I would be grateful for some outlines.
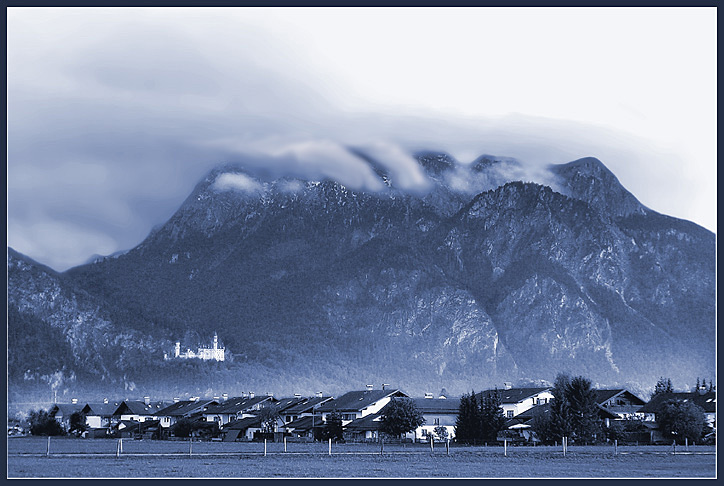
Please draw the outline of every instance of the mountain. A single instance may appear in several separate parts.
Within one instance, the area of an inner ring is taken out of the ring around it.
[[[123,383],[122,374],[138,388],[159,386],[159,375],[177,391],[185,385],[211,394],[265,385],[281,392],[342,391],[369,383],[389,383],[417,394],[444,386],[454,394],[517,379],[552,379],[558,371],[583,374],[600,383],[650,387],[661,375],[686,384],[696,376],[713,376],[715,313],[714,234],[692,223],[664,216],[641,205],[600,161],[590,158],[545,168],[534,175],[515,159],[483,156],[468,166],[443,153],[427,152],[416,155],[433,186],[426,194],[408,194],[396,189],[392,176],[369,160],[388,188],[380,193],[355,192],[333,181],[261,180],[237,166],[221,166],[207,175],[171,218],[134,249],[56,274],[13,253],[9,258],[9,273],[18,273],[18,261],[32,270],[9,280],[9,294],[21,314],[68,335],[69,325],[49,318],[46,288],[62,289],[79,310],[95,308],[97,317],[85,321],[88,342],[96,342],[97,329],[144,343],[141,371],[125,359],[99,357],[108,383]],[[176,339],[191,347],[215,333],[224,341],[233,362],[193,366],[182,379],[166,370],[162,357]],[[62,318],[77,321],[77,309]],[[123,346],[102,340],[108,350]]]

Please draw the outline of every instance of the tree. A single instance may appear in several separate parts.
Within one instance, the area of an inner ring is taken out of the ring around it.
[[[559,441],[564,437],[570,437],[572,430],[570,412],[570,405],[567,399],[566,392],[570,384],[570,376],[563,374],[558,374],[554,382],[554,386],[552,390],[553,398],[550,403],[550,411],[548,429],[549,437],[554,441]]]
[[[652,397],[662,394],[669,393],[673,393],[673,389],[672,384],[670,379],[662,377],[656,383]]]
[[[446,427],[442,426],[436,426],[433,431],[436,436],[443,440],[447,438],[448,436],[448,432]]]
[[[29,414],[28,420],[30,424],[30,432],[32,435],[53,436],[64,435],[65,432],[59,422],[54,417],[50,416],[49,412],[44,410],[39,410],[37,411],[31,411]]]
[[[89,428],[86,422],[86,416],[81,411],[77,411],[70,415],[69,428],[68,432],[75,435],[79,436]]]
[[[404,398],[394,398],[385,406],[380,427],[380,431],[391,436],[397,437],[414,430],[421,425],[425,423],[425,419],[420,411],[411,400]]]
[[[332,411],[327,417],[323,428],[322,429],[322,438],[325,440],[331,439],[336,440],[343,440],[343,428],[342,417],[340,413],[336,411]]]
[[[474,443],[478,438],[480,418],[474,391],[469,394],[463,394],[460,401],[455,427],[455,440],[460,443]]]
[[[176,437],[189,437],[193,430],[193,426],[192,421],[188,418],[185,417],[178,420],[171,428],[172,433]]]
[[[663,408],[656,419],[664,436],[677,442],[682,443],[687,439],[694,441],[700,440],[705,423],[703,410],[694,403],[674,400],[668,400],[663,404]]]
[[[261,420],[262,431],[269,433],[274,432],[276,425],[277,421],[280,416],[279,406],[275,404],[265,406],[260,409],[259,416]]]
[[[581,376],[571,379],[565,390],[566,400],[569,408],[568,413],[572,435],[576,441],[586,443],[593,442],[601,433],[601,423],[598,411],[598,407],[595,397],[595,392],[592,387],[591,381]]]
[[[481,398],[480,407],[480,439],[485,442],[493,442],[497,441],[497,437],[499,432],[503,427],[505,423],[505,418],[501,407],[502,401],[499,391],[497,389],[492,392],[485,393]]]

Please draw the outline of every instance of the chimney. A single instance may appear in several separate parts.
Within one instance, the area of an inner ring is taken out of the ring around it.
[[[368,391],[374,390],[373,389],[373,385],[371,384],[370,384],[366,385],[367,392]]]
[[[72,404],[76,404],[78,403],[78,399],[76,398],[72,398],[71,401]]]
[[[295,393],[294,396],[296,398],[301,398],[302,395],[298,393]]]
[[[426,398],[424,399],[433,399],[434,397],[435,396],[431,393],[425,393],[424,397]]]
[[[218,401],[220,400],[220,397],[219,396],[215,396],[214,395],[213,400]]]
[[[383,382],[382,386],[382,390],[383,390],[387,389],[385,388],[391,385],[387,384],[384,384]]]
[[[323,393],[320,391],[316,393],[316,397],[318,398],[322,398],[323,397]]]
[[[222,399],[223,401],[227,401],[228,399],[228,393],[223,393],[222,395]]]
[[[504,384],[503,385],[505,390],[508,390],[512,388],[512,383],[510,382],[504,382]]]
[[[249,394],[249,398],[253,398],[255,397],[255,393],[250,391]]]
[[[103,401],[104,404],[107,404],[109,402],[108,399],[109,398],[104,398]]]
[[[180,398],[178,397],[174,397],[173,400],[174,403],[178,403],[180,400]]]
[[[192,396],[194,397],[190,397],[190,400],[194,402],[198,401],[201,398],[197,396]]]
[[[267,392],[266,395],[268,397],[273,397],[273,393],[271,392]]]
[[[150,405],[150,397],[148,396],[144,396],[144,402],[146,406]]]

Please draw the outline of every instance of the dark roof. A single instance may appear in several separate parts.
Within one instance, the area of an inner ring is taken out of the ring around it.
[[[596,403],[600,405],[613,398],[620,395],[624,395],[630,400],[635,403],[638,402],[638,405],[644,405],[646,402],[626,389],[595,389]]]
[[[300,403],[290,407],[283,411],[286,414],[298,414],[310,412],[316,407],[321,406],[322,403],[329,401],[333,398],[331,397],[311,397]]]
[[[336,399],[331,400],[323,404],[319,409],[320,412],[343,411],[358,411],[386,397],[393,396],[398,396],[407,397],[407,395],[400,391],[395,389],[389,390],[373,390],[355,391],[349,392]]]
[[[69,416],[78,411],[81,411],[86,404],[54,404],[50,411],[50,415],[54,417],[59,413],[63,416]]]
[[[460,399],[456,398],[445,399],[425,398],[411,398],[411,400],[417,409],[423,413],[438,414],[458,414],[460,403]]]
[[[224,431],[231,430],[245,430],[251,427],[261,427],[261,418],[258,416],[251,417],[247,417],[233,421],[225,425],[223,428]]]
[[[162,416],[187,416],[204,409],[206,407],[217,404],[217,402],[213,400],[200,400],[196,401],[180,401],[160,410],[156,411],[153,415]]]
[[[143,401],[137,401],[127,400],[122,402],[114,412],[114,415],[130,414],[135,415],[152,415],[157,411],[161,410],[169,406],[171,404],[164,402],[152,402],[148,405]]]
[[[525,388],[494,389],[481,392],[477,395],[479,399],[484,395],[491,394],[496,392],[500,394],[502,403],[507,404],[518,403],[528,398],[545,391],[549,391],[552,387],[529,387]]]
[[[659,413],[663,408],[665,403],[670,400],[685,402],[692,402],[708,413],[716,413],[716,392],[712,391],[701,394],[697,392],[685,392],[665,393],[656,395],[645,405],[637,411],[644,413]]]
[[[289,398],[282,398],[274,404],[277,406],[280,413],[285,413],[290,408],[305,402],[308,398],[298,397],[293,397]]]
[[[110,402],[108,403],[88,403],[83,407],[82,412],[86,415],[92,415],[99,416],[108,417],[112,416],[120,404],[117,402]]]
[[[353,432],[357,431],[378,430],[381,424],[382,413],[378,413],[376,414],[371,414],[361,418],[356,419],[344,426],[345,430]]]
[[[307,431],[313,428],[318,427],[323,427],[323,423],[319,417],[305,416],[297,419],[284,425],[284,428],[293,429],[299,431]]]
[[[252,398],[246,397],[238,397],[230,398],[222,402],[217,405],[211,406],[206,410],[207,414],[217,413],[224,414],[231,414],[244,412],[249,410],[261,403],[267,401],[275,401],[274,397],[264,396],[256,396]]]

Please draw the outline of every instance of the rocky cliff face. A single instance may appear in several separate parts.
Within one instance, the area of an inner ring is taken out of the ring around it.
[[[111,302],[130,316],[117,331],[156,336],[151,342],[179,339],[190,332],[205,336],[217,331],[236,358],[280,388],[295,382],[327,390],[335,379],[347,388],[385,381],[418,394],[440,385],[455,393],[518,378],[552,379],[558,371],[584,374],[603,384],[636,383],[647,387],[663,375],[680,382],[714,373],[714,235],[694,224],[660,215],[640,204],[597,159],[584,159],[547,169],[537,183],[515,181],[526,178],[522,166],[513,159],[482,157],[471,166],[462,166],[445,154],[427,153],[417,157],[434,186],[425,196],[400,193],[384,171],[378,170],[389,190],[373,194],[352,191],[331,181],[258,180],[238,168],[226,166],[213,171],[198,186],[172,218],[131,251],[53,276],[103,303]],[[23,311],[46,321],[44,284],[15,279],[12,283],[24,297]],[[104,328],[100,320],[90,327]]]

